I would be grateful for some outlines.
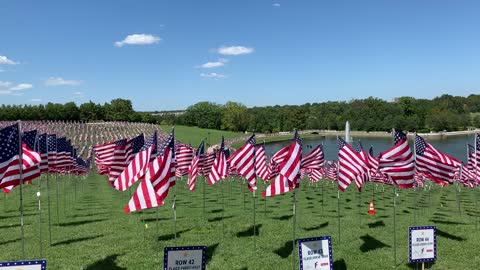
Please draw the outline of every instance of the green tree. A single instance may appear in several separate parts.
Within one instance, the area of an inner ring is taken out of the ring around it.
[[[223,111],[223,115],[221,123],[221,128],[225,130],[238,131],[246,131],[248,126],[248,122],[250,121],[247,108],[246,106],[240,103],[230,101],[225,104]]]

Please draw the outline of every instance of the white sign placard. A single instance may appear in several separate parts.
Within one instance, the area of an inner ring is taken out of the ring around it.
[[[46,268],[46,260],[38,260],[34,261],[22,261],[4,262],[0,262],[0,270],[45,270]]]
[[[184,247],[165,247],[164,254],[164,270],[205,270],[206,260],[206,246],[186,246]]]
[[[333,260],[332,255],[331,236],[324,236],[322,237],[307,238],[298,240],[300,265],[300,270],[308,270],[312,269],[325,270],[329,270],[333,269]]]
[[[436,226],[424,226],[422,227],[409,227],[409,259],[410,263],[427,262],[436,260]]]

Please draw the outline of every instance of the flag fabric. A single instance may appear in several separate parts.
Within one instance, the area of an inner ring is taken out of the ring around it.
[[[115,147],[123,145],[127,141],[124,139],[120,140],[103,144],[94,146],[93,148],[95,152],[95,162],[97,166],[98,173],[101,174],[106,174],[108,173],[111,162],[112,162],[115,149]]]
[[[213,165],[215,160],[216,154],[216,153],[212,152],[214,153],[207,153],[205,156],[204,154],[201,160],[200,159],[201,171],[202,175],[206,177],[208,176]]]
[[[125,207],[124,211],[127,213],[144,209],[147,209],[163,205],[163,203],[168,194],[168,191],[170,187],[175,185],[175,159],[174,152],[175,148],[174,139],[174,129],[163,145],[162,149],[158,152],[158,156],[149,164],[148,169],[145,176],[127,205]]]
[[[190,165],[188,171],[188,184],[189,190],[193,192],[195,190],[196,178],[199,172],[199,164],[202,157],[204,153],[204,142],[202,141],[197,150],[197,152]]]
[[[11,186],[15,186],[20,184],[20,168],[19,129],[19,125],[15,124],[7,127],[0,130],[0,188],[8,188]],[[40,175],[38,166],[40,162],[40,155],[37,153],[27,148],[26,144],[22,144],[22,175],[23,181],[30,181],[39,176]]]
[[[73,164],[71,162],[70,151],[69,153],[70,147],[66,139],[67,138],[57,138],[57,150],[56,169],[59,171],[66,170],[66,166],[67,167]]]
[[[24,132],[22,135],[22,142],[31,150],[37,150],[36,144],[37,134],[37,130],[32,130],[30,131]]]
[[[224,150],[224,138],[222,135],[222,140],[221,145],[219,151],[218,151],[213,165],[208,176],[208,181],[209,185],[212,185],[219,181],[219,180],[224,179],[227,177],[227,171],[228,173],[226,158]]]
[[[57,153],[57,141],[56,134],[49,134],[51,135],[47,135],[47,152],[48,152],[47,156],[48,164],[48,171],[50,172],[54,172],[56,167]]]
[[[114,151],[112,163],[110,165],[108,174],[109,178],[109,182],[113,184],[117,178],[124,170],[128,165],[132,159],[140,150],[144,146],[145,140],[143,133],[138,136],[128,141],[120,146],[116,146]]]
[[[274,180],[270,182],[270,184],[262,194],[263,197],[269,197],[278,195],[283,194],[292,190],[299,187],[299,184],[297,183],[298,177],[293,182],[281,174],[280,174],[276,176]]]
[[[421,136],[415,135],[415,149],[416,157],[415,155],[416,166],[417,172],[422,173],[430,179],[435,182],[440,183],[444,182],[449,184],[453,183],[455,173],[460,169],[461,163],[458,159],[452,157],[436,149],[430,144],[425,141]]]
[[[45,133],[43,134],[41,134],[38,138],[38,150],[40,154],[41,161],[40,162],[40,172],[43,173],[47,173],[48,171],[48,159],[47,140],[47,134]]]
[[[355,178],[355,183],[358,190],[361,191],[363,184],[369,181],[370,171],[371,170],[367,153],[364,151],[363,146],[359,141],[355,150],[363,161],[368,167],[366,172],[362,173]]]
[[[294,135],[294,139],[290,145],[288,154],[286,159],[279,165],[280,169],[280,173],[292,182],[296,181],[298,175],[300,171],[300,166],[302,158],[302,143],[301,139],[298,134],[297,130],[295,130]]]
[[[413,187],[415,170],[415,159],[408,143],[407,136],[402,131],[394,130],[394,146],[391,148],[379,154],[379,163],[378,167],[380,172],[384,174],[400,188],[409,188]]]
[[[279,164],[284,160],[287,155],[289,150],[289,146],[283,148],[278,151],[271,157],[270,162],[267,169],[269,178],[269,180],[274,179],[279,173]]]
[[[176,177],[181,177],[188,174],[188,169],[192,162],[194,154],[194,148],[189,145],[181,144],[177,144],[175,155],[177,164],[176,171]]]
[[[301,164],[301,168],[309,169],[313,169],[320,170],[325,164],[324,154],[323,147],[322,145],[319,145],[316,147],[310,152],[302,158]]]
[[[113,187],[121,192],[126,190],[146,174],[147,169],[152,156],[156,154],[157,150],[157,136],[155,132],[151,138],[147,140],[143,146],[137,154],[133,158],[127,166],[113,182]]]
[[[326,174],[326,178],[331,179],[336,181],[338,177],[338,162],[334,161],[328,161],[327,164],[328,166]]]
[[[338,186],[341,191],[344,191],[352,181],[354,181],[363,174],[368,171],[368,167],[364,160],[359,153],[358,153],[348,144],[340,137],[338,137],[337,140],[339,148],[338,155]]]
[[[476,177],[476,182],[479,183],[480,183],[480,133],[476,133],[475,136],[475,152],[474,169]]]
[[[256,147],[255,160],[255,169],[257,176],[267,182],[269,179],[268,169],[266,161],[266,156],[265,149],[264,145],[259,145],[261,146]]]
[[[249,190],[253,192],[257,189],[256,184],[255,159],[255,144],[256,146],[255,134],[252,134],[251,136],[242,147],[235,152],[230,158],[230,162],[231,166],[235,167],[242,176],[247,179]]]

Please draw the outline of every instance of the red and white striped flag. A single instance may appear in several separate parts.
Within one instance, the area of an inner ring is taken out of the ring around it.
[[[224,179],[227,177],[227,165],[226,158],[224,150],[224,139],[222,135],[222,140],[220,148],[218,152],[217,153],[216,158],[208,176],[208,181],[209,185],[212,185],[219,181],[219,180]]]
[[[255,159],[255,145],[256,143],[255,138],[255,134],[253,134],[242,147],[233,154],[230,158],[230,162],[231,166],[235,167],[240,174],[247,179],[249,188],[252,192],[257,189],[256,184]]]
[[[299,185],[297,182],[298,178],[293,181],[289,181],[286,177],[281,174],[275,177],[275,180],[271,181],[270,184],[262,194],[263,197],[268,197],[283,194],[292,190],[299,187]]]
[[[341,191],[344,191],[352,181],[355,181],[359,177],[368,172],[368,166],[360,155],[350,145],[345,142],[342,138],[338,137],[337,139],[339,148],[338,157],[338,186]]]
[[[286,158],[280,165],[279,163],[280,173],[292,182],[296,181],[297,176],[300,172],[300,166],[302,158],[302,142],[298,134],[297,130],[295,130],[294,135],[294,139],[289,147],[289,151]]]
[[[264,145],[259,145],[261,146],[256,147],[255,159],[255,163],[256,171],[257,176],[264,180],[266,182],[268,181],[270,177],[269,177],[266,160],[266,156],[265,149]]]
[[[396,130],[394,132],[394,146],[390,149],[380,153],[378,167],[380,172],[384,174],[396,184],[400,188],[412,188],[414,183],[415,159],[408,143],[407,136],[402,131]]]
[[[204,153],[204,143],[203,140],[197,150],[197,152],[193,160],[192,161],[190,166],[188,170],[188,184],[189,190],[193,192],[195,190],[196,178],[199,172],[199,164],[202,157]]]
[[[302,158],[301,164],[301,168],[308,169],[314,169],[318,170],[324,166],[325,164],[324,154],[322,145],[319,145],[316,147],[310,152]]]
[[[421,136],[415,135],[415,150],[416,154],[415,156],[416,166],[417,172],[423,173],[426,177],[437,183],[445,182],[447,184],[452,184],[453,182],[455,173],[457,173],[462,163],[457,159],[446,154],[436,149],[430,144],[425,141]]]
[[[175,155],[177,164],[176,171],[176,177],[181,177],[188,174],[188,169],[189,167],[192,162],[194,154],[194,150],[191,146],[183,144],[177,144],[176,151]]]

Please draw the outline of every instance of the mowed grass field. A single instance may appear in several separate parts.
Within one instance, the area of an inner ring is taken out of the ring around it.
[[[130,191],[119,192],[112,189],[103,176],[91,175],[85,178],[69,176],[50,177],[51,246],[48,235],[48,207],[46,178],[41,178],[42,220],[41,227],[43,252],[49,269],[163,269],[163,248],[167,246],[207,245],[207,269],[292,269],[292,262],[298,270],[297,248],[292,245],[292,212],[293,192],[270,198],[256,197],[256,235],[254,248],[253,227],[253,198],[243,181],[228,179],[213,186],[204,185],[204,178],[198,178],[196,192],[188,191],[185,179],[179,180],[170,193],[164,206],[138,213],[124,214],[123,209],[130,196]],[[480,264],[480,235],[476,229],[475,190],[462,189],[459,195],[461,204],[458,212],[457,195],[454,187],[413,190],[397,190],[396,214],[397,264],[394,263],[392,187],[372,184],[366,184],[361,194],[352,186],[337,199],[337,188],[331,181],[311,186],[306,180],[297,191],[296,238],[332,235],[334,267],[338,269],[414,269],[419,266],[408,265],[408,227],[415,225],[436,225],[438,230],[438,262],[426,266],[432,269],[477,269]],[[0,196],[0,261],[21,260],[19,205],[19,189],[15,188],[10,195]],[[36,197],[37,181],[24,187],[26,258],[31,259],[40,259],[38,202]],[[175,193],[177,197],[177,222],[174,228],[172,199]],[[368,216],[369,202],[374,196],[376,215]],[[340,201],[340,238],[337,211]],[[264,183],[259,183],[259,194],[265,187]],[[176,242],[173,235],[175,228],[177,233]]]
[[[175,139],[181,142],[186,144],[190,144],[194,147],[197,147],[203,139],[207,145],[220,144],[222,135],[224,136],[225,140],[240,137],[249,136],[242,133],[237,132],[225,131],[210,129],[204,129],[196,127],[184,126],[180,126],[176,125],[175,128]],[[169,134],[173,126],[164,125],[160,125],[161,129]]]

